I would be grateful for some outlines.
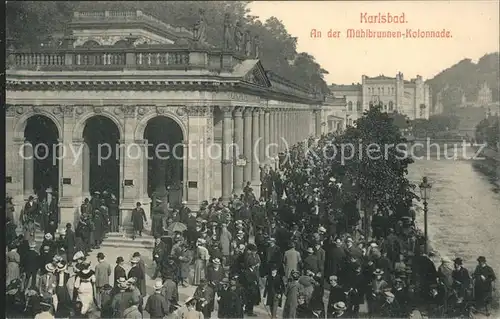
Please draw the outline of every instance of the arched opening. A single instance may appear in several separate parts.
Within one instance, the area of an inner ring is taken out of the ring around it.
[[[92,40],[88,40],[90,41],[87,41],[83,44],[82,45],[83,48],[89,48],[98,47],[101,45],[96,41]]]
[[[43,115],[34,115],[27,120],[24,135],[26,141],[24,147],[24,191],[25,195],[32,195],[33,192],[41,198],[45,198],[47,189],[51,188],[55,196],[59,189],[59,149],[58,142],[59,134],[58,129],[53,120]]]
[[[120,186],[120,171],[119,167],[120,159],[119,141],[120,137],[120,133],[116,124],[110,119],[104,116],[97,115],[87,119],[83,132],[83,137],[85,142],[88,147],[88,154],[84,154],[83,163],[84,161],[83,169],[84,179],[87,178],[88,186],[84,181],[84,188],[88,187],[90,189],[83,189],[84,194],[88,192],[92,193],[96,191],[102,192],[105,191],[116,196],[119,200]]]
[[[153,200],[153,206],[156,199],[167,199],[172,207],[180,203],[182,199],[183,183],[183,162],[184,154],[183,133],[180,125],[172,119],[167,117],[159,116],[149,120],[144,132],[144,137],[148,142],[148,194]]]
[[[123,40],[120,40],[118,41],[113,44],[114,47],[119,48],[127,48],[129,46],[127,41]]]
[[[353,105],[352,101],[349,101],[348,104],[348,111],[352,111],[353,109]]]

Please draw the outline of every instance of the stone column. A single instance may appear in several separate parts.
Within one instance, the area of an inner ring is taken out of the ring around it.
[[[260,117],[260,109],[255,108],[252,117],[252,138],[251,161],[249,164],[251,164],[251,181],[255,196],[258,198],[260,197],[260,171],[259,167],[260,159],[259,154],[260,150],[260,146],[262,143],[259,139],[260,127],[259,129]]]
[[[237,161],[243,153],[244,143],[244,133],[243,112],[243,108],[236,108],[234,112],[234,152],[233,159],[234,169],[233,182],[233,192],[237,194],[241,194],[243,190],[243,167],[237,165]]]
[[[276,133],[275,121],[276,119],[276,112],[273,108],[269,113],[269,136],[270,134],[268,147],[269,149],[269,154],[272,159],[276,156],[276,150],[274,146],[274,143],[276,143],[275,135]]]
[[[26,140],[23,146],[23,161],[24,179],[23,188],[24,192],[24,196],[27,197],[34,194],[34,151],[32,143]]]
[[[281,151],[286,151],[287,143],[286,145],[285,128],[284,130],[285,124],[285,115],[284,111],[286,111],[282,108],[281,107],[279,115],[280,119],[279,126],[279,135],[281,143]]]
[[[294,144],[294,146],[297,142],[297,133],[298,135],[297,125],[296,120],[297,122],[296,110],[294,109],[291,114],[291,124],[292,129],[291,130],[292,140],[292,144]]]
[[[252,134],[252,120],[253,108],[246,108],[244,114],[244,137],[243,135],[244,144],[243,153],[247,162],[244,168],[243,177],[243,181],[245,184],[252,181],[252,149],[253,145],[252,140],[253,135]]]
[[[280,130],[281,116],[281,111],[279,108],[275,110],[276,114],[275,131],[276,136],[277,150],[278,154],[282,149],[282,143]]]
[[[315,119],[315,133],[316,137],[320,137],[322,133],[321,132],[321,112],[320,110],[316,110],[314,111]]]
[[[289,128],[290,124],[290,116],[289,109],[286,109],[284,112],[284,135],[288,149],[289,148],[292,146],[290,138],[290,132]]]
[[[226,202],[231,198],[231,194],[233,182],[232,158],[233,158],[231,146],[233,143],[233,126],[232,107],[222,107],[221,109],[223,113],[222,134],[222,162],[221,160],[222,168],[221,172],[222,180],[222,199]]]
[[[90,166],[90,150],[88,144],[84,141],[82,145],[82,195],[84,198],[88,198],[90,199]]]
[[[264,158],[265,163],[268,163],[271,157],[269,145],[270,143],[270,114],[269,109],[267,109],[263,112],[265,112],[265,118],[264,131],[265,129],[264,136],[264,141],[265,149],[264,153],[265,159]]]
[[[259,165],[264,165],[266,160],[265,153],[265,112],[263,108],[259,109],[259,139],[260,137],[259,144]],[[260,181],[260,176],[259,179]]]

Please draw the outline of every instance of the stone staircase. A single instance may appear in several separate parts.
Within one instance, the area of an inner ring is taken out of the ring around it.
[[[101,248],[124,248],[147,249],[154,249],[155,241],[153,235],[152,237],[149,231],[143,232],[142,237],[137,236],[135,240],[132,237],[132,231],[128,231],[124,233],[108,233],[106,238],[102,241]],[[40,246],[44,239],[44,235],[42,231],[38,230],[35,233],[35,240],[37,244],[37,248]],[[19,234],[23,233],[19,228],[18,233]]]

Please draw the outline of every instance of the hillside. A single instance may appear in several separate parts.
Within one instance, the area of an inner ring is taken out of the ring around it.
[[[433,104],[436,103],[436,98],[438,93],[443,89],[443,104],[445,111],[452,111],[455,107],[461,103],[462,95],[464,92],[468,102],[477,100],[477,91],[485,81],[492,91],[493,101],[499,101],[499,52],[494,53],[487,54],[481,58],[476,64],[470,59],[465,59],[439,73],[433,78],[427,81],[431,88],[433,97]]]

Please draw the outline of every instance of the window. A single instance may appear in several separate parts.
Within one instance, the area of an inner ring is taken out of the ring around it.
[[[394,105],[393,106],[393,101],[389,101],[389,111],[393,111]]]
[[[383,86],[382,89],[382,95],[386,94],[383,92],[385,92],[385,88]]]
[[[373,101],[370,101],[369,103],[369,107],[372,108],[374,105]]]
[[[379,96],[380,95],[380,91],[381,91],[379,86],[378,91]]]
[[[353,105],[352,101],[349,101],[348,104],[348,111],[352,111],[353,109]]]
[[[357,107],[357,111],[362,111],[362,105],[360,101],[357,101],[356,105]]]

